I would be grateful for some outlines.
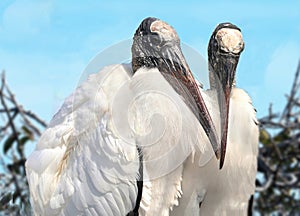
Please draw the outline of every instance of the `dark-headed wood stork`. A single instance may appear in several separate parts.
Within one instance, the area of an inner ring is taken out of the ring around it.
[[[203,97],[221,138],[221,158],[218,162],[213,156],[213,152],[207,153],[195,152],[185,163],[184,167],[182,188],[183,192],[183,196],[179,201],[179,206],[175,208],[171,215],[215,215],[247,215],[248,200],[255,191],[255,182],[257,170],[258,138],[258,123],[256,119],[256,114],[251,102],[250,98],[246,92],[236,87],[235,77],[236,69],[240,55],[244,48],[244,44],[240,29],[236,26],[230,23],[222,23],[217,26],[210,39],[208,49],[208,53],[210,84],[210,90],[202,92]],[[210,143],[205,136],[203,142]],[[225,157],[225,151],[227,147],[226,158]]]
[[[180,48],[180,42],[175,30],[163,21],[153,18],[147,18],[141,24],[135,34],[132,49],[132,66],[124,64],[107,66],[98,73],[90,75],[87,80],[83,83],[69,96],[50,122],[49,126],[42,135],[34,151],[29,157],[26,163],[27,178],[29,183],[32,207],[35,215],[109,215],[113,216],[130,214],[137,215],[138,211],[146,215],[168,215],[171,207],[176,204],[180,195],[180,184],[182,173],[182,163],[190,153],[194,143],[200,143],[204,136],[208,136],[214,153],[219,158],[218,140],[214,126],[196,83],[186,63]],[[157,114],[160,114],[159,124],[151,124]],[[204,152],[206,146],[200,146]],[[197,132],[202,129],[202,133]]]

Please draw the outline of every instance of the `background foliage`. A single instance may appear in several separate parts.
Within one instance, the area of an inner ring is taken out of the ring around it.
[[[264,213],[276,213],[279,215],[300,215],[300,61],[299,61],[290,93],[286,97],[287,101],[284,109],[279,113],[274,113],[270,104],[269,115],[260,120],[260,145],[258,163],[258,175],[256,184],[257,186],[254,202],[254,207],[257,212]]]
[[[41,134],[40,130],[46,128],[46,123],[43,121],[36,115],[32,112],[23,108],[17,101],[14,95],[6,83],[4,71],[1,78],[0,95],[0,146],[3,146],[0,150],[0,215],[30,215],[29,193],[25,170],[25,151],[26,145],[34,145]]]
[[[280,112],[274,112],[271,104],[269,108],[269,114],[265,117],[260,119],[260,148],[258,162],[258,173],[256,183],[257,187],[255,195],[250,201],[249,214],[255,212],[261,214],[292,215],[300,215],[300,127],[300,60],[292,86],[291,91],[286,97],[286,107]],[[28,188],[24,165],[26,160],[24,151],[27,145],[35,145],[37,140],[46,126],[45,122],[32,112],[22,107],[16,100],[14,95],[6,83],[5,74],[2,73],[0,92],[0,145],[2,149],[0,149],[0,215],[30,215],[29,193]]]

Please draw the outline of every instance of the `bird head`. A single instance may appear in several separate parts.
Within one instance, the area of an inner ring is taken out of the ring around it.
[[[134,73],[139,67],[146,67],[150,68],[157,67],[161,71],[165,71],[169,67],[173,70],[190,70],[183,55],[180,46],[180,40],[174,28],[163,21],[152,17],[148,18],[144,19],[137,29],[134,35],[132,49],[132,64]]]
[[[208,51],[209,69],[211,74],[210,77],[213,81],[211,81],[211,88],[215,87],[218,92],[218,100],[220,112],[221,124],[221,147],[220,169],[223,167],[225,157],[227,141],[228,127],[228,121],[229,109],[230,97],[232,88],[235,84],[235,75],[240,55],[244,48],[244,42],[242,37],[241,30],[236,26],[230,23],[222,23],[217,26],[212,35],[209,42]]]

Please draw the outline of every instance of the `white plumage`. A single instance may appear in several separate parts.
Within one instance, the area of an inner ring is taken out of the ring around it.
[[[134,208],[137,193],[136,180],[138,176],[139,160],[136,144],[143,147],[144,165],[144,187],[140,211],[142,215],[168,215],[171,207],[178,204],[178,199],[181,195],[182,163],[194,148],[193,143],[201,144],[197,147],[200,152],[208,151],[199,141],[204,139],[205,134],[194,115],[157,69],[141,69],[133,75],[129,65],[115,65],[106,67],[98,73],[89,76],[88,80],[78,87],[74,93],[66,99],[62,107],[54,117],[39,141],[35,150],[28,159],[26,165],[33,208],[35,215],[125,215]],[[128,117],[120,119],[118,123],[114,122],[113,114],[123,110],[128,111]],[[122,103],[121,98],[129,103],[114,110],[115,103]],[[211,148],[208,144],[207,148]]]
[[[172,208],[178,204],[178,199],[182,196],[181,183],[182,179],[183,163],[190,154],[197,149],[197,151],[203,153],[212,147],[210,145],[204,146],[201,142],[206,136],[201,126],[198,121],[182,99],[173,89],[163,77],[159,71],[154,69],[147,71],[138,71],[139,75],[131,80],[136,91],[142,93],[145,100],[138,100],[136,104],[138,105],[134,112],[138,121],[143,121],[137,125],[142,125],[142,128],[148,128],[150,124],[152,131],[148,135],[141,138],[138,142],[143,147],[144,163],[145,169],[149,178],[144,178],[144,181],[148,182],[151,188],[144,188],[144,191],[150,191],[146,194],[151,194],[151,201],[147,207],[140,210],[141,215],[158,215],[167,216]],[[142,202],[148,197],[143,194]]]
[[[27,172],[33,209],[36,215],[126,215],[134,206],[137,192],[136,179],[138,172],[138,156],[136,147],[125,142],[114,134],[114,129],[111,124],[111,109],[112,97],[123,83],[129,81],[131,70],[122,65],[117,65],[104,68],[100,73],[91,75],[71,96],[67,98],[62,107],[54,117],[40,139],[35,150],[30,156],[26,163]]]
[[[214,156],[214,152],[208,147],[209,152],[205,152],[205,160],[201,152],[196,152],[195,156],[190,156],[184,164],[183,181],[182,187],[183,195],[179,202],[179,206],[175,208],[171,216],[188,215],[247,215],[248,202],[251,195],[254,194],[257,169],[258,139],[258,128],[254,110],[249,97],[246,92],[237,88],[232,88],[230,103],[228,134],[226,158],[223,168],[219,171],[219,162]],[[217,92],[213,90],[208,90],[203,95],[210,112],[214,113],[213,120],[216,125],[220,125],[220,121],[218,113],[217,98]],[[208,140],[205,136],[202,142],[203,144],[209,146]]]
[[[133,210],[138,203],[137,199],[138,193],[137,181],[140,177],[141,159],[137,148],[143,148],[143,194],[139,210],[146,215],[153,215],[157,213],[168,216],[169,208],[178,203],[177,199],[180,194],[180,183],[182,171],[182,163],[190,153],[191,147],[185,142],[195,143],[198,136],[189,132],[190,126],[190,120],[197,122],[193,114],[179,95],[165,79],[157,68],[163,69],[173,67],[173,71],[165,71],[173,76],[186,65],[182,56],[178,37],[174,29],[167,24],[155,18],[147,18],[141,24],[135,34],[133,49],[133,71],[129,65],[114,65],[106,67],[98,73],[92,75],[67,98],[61,108],[51,121],[48,127],[41,137],[34,152],[30,155],[26,163],[26,169],[30,190],[32,207],[35,215],[125,215]],[[156,58],[163,55],[159,49],[166,51],[165,55],[179,60],[175,67],[172,58],[166,66],[164,61],[157,64]],[[163,40],[167,43],[166,47],[155,43],[158,39]],[[155,57],[147,48],[153,49]],[[148,38],[143,35],[154,35]],[[161,118],[156,119],[158,113]],[[192,82],[194,78],[188,77]]]
[[[258,132],[255,115],[249,96],[242,90],[234,88],[231,92],[229,119],[228,144],[225,164],[222,170],[218,170],[218,162],[214,155],[218,155],[212,140],[217,140],[216,136],[222,137],[222,123],[218,106],[220,100],[218,89],[203,91],[199,88],[216,125],[217,135],[207,112],[198,108],[205,107],[201,102],[201,95],[181,52],[179,39],[175,30],[167,24],[155,18],[146,18],[137,29],[134,39],[132,66],[124,64],[107,66],[97,73],[91,75],[66,100],[41,137],[34,152],[30,156],[26,163],[26,169],[34,215],[126,215],[136,207],[139,190],[136,182],[140,177],[140,166],[143,166],[143,190],[139,210],[140,215],[157,215],[168,216],[171,209],[175,208],[171,215],[199,215],[199,203],[201,203],[201,214],[207,215],[228,213],[243,213],[249,197],[254,191],[254,182],[256,170],[257,140]],[[203,129],[202,124],[207,125],[212,135]],[[142,152],[142,162],[139,152],[140,148]],[[243,126],[249,123],[249,129]],[[238,179],[244,184],[238,184]]]

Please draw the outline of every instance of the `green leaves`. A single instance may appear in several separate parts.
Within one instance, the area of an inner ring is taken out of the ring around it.
[[[266,146],[269,146],[271,143],[271,139],[270,139],[271,137],[269,133],[268,134],[267,130],[263,129],[260,130],[259,139],[260,143],[261,143]]]
[[[11,193],[5,193],[7,194],[2,194],[4,195],[0,196],[0,209],[1,209],[9,204],[9,203],[12,199],[13,197]]]
[[[276,135],[274,137],[274,141],[278,143],[281,142],[282,142],[289,139],[290,137],[290,129],[284,129]]]
[[[11,134],[6,140],[4,143],[3,147],[3,151],[5,155],[6,154],[8,150],[12,147],[13,143],[19,138],[14,135],[16,134]]]
[[[34,139],[34,135],[32,131],[25,126],[22,126],[20,130],[15,134],[16,133],[12,133],[8,136],[3,145],[3,153],[6,154],[11,149],[12,149],[14,143],[17,143],[17,150],[19,154],[19,155],[23,155],[23,153],[24,145],[29,141],[33,141]]]
[[[25,137],[28,137],[29,140],[34,140],[34,134],[28,127],[24,126],[22,126],[21,129]]]

